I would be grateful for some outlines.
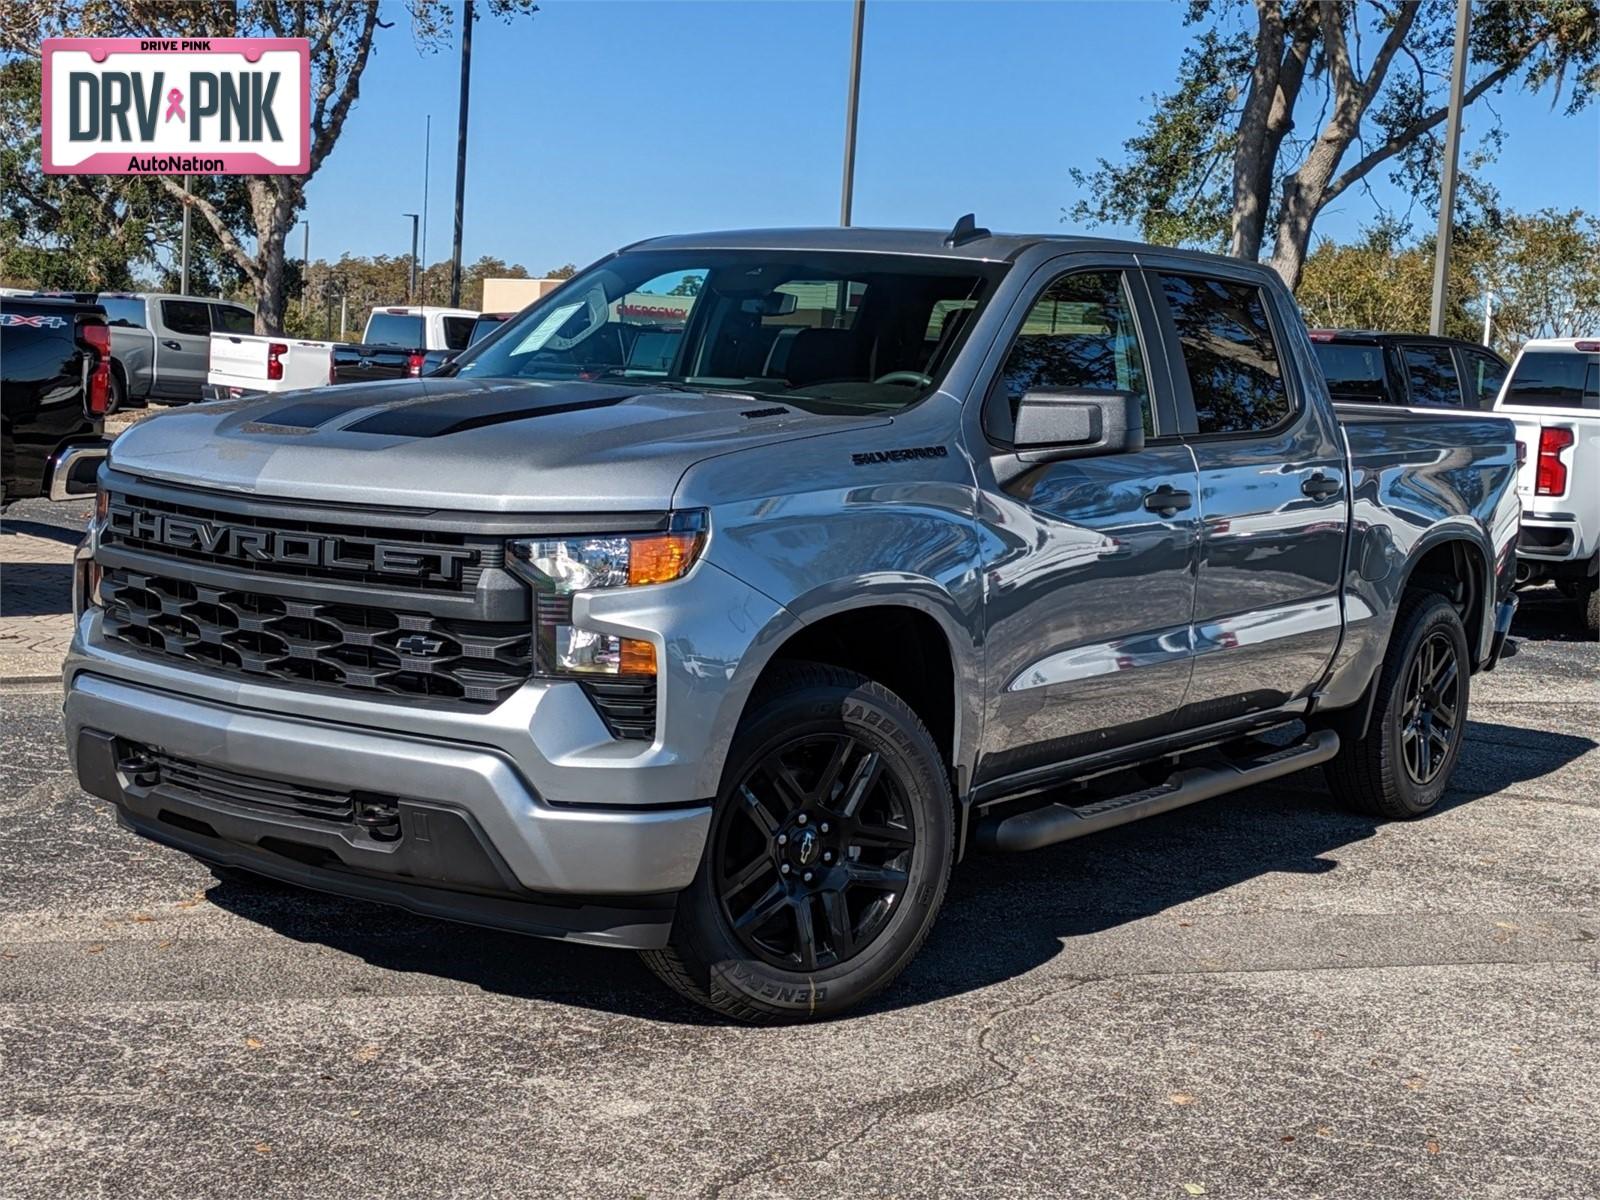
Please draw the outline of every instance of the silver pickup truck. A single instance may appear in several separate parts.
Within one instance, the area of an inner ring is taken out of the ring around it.
[[[1441,800],[1467,733],[1471,675],[1494,666],[1510,621],[1519,512],[1513,427],[1504,418],[1334,408],[1290,295],[1269,270],[1234,260],[1098,239],[993,236],[967,218],[947,233],[824,228],[668,237],[630,246],[586,270],[430,377],[203,405],[149,419],[116,441],[78,568],[78,629],[65,670],[66,730],[79,779],[134,831],[217,866],[465,921],[643,951],[654,971],[685,995],[739,1020],[785,1020],[837,1014],[887,985],[923,944],[964,852],[1030,850],[1321,764],[1335,797],[1382,819],[1420,816]]]

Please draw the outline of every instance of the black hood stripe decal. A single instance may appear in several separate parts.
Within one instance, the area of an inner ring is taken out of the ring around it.
[[[589,410],[613,406],[631,397],[622,395],[562,403],[506,409],[504,396],[483,395],[447,397],[436,402],[413,405],[375,414],[349,426],[347,432],[415,438],[435,438],[480,428],[544,416]]]
[[[366,407],[367,403],[354,403],[348,398],[340,399],[325,398],[296,403],[270,413],[251,417],[255,423],[308,429],[317,428],[360,407]]]

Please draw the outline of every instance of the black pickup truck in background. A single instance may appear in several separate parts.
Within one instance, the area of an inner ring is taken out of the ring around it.
[[[0,298],[0,503],[41,496],[60,500],[94,493],[96,468],[107,453],[102,421],[110,409],[111,341],[104,307],[90,299],[68,296],[14,295]]]
[[[1458,339],[1417,334],[1348,330],[1316,329],[1309,333],[1331,395],[1336,402],[1491,411],[1509,366],[1489,348]]]
[[[375,309],[369,318],[361,344],[337,344],[333,349],[329,383],[338,384],[418,377],[431,373],[471,343],[477,314],[455,310],[398,307]]]

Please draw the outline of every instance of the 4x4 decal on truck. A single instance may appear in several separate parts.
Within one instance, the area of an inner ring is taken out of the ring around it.
[[[851,454],[852,463],[857,466],[868,465],[885,462],[898,462],[941,458],[948,457],[948,448],[944,446],[925,446],[876,451],[860,452]]]

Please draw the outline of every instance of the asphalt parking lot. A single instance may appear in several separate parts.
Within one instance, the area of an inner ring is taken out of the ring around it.
[[[1446,804],[1420,823],[1381,825],[1335,808],[1314,772],[1023,858],[975,858],[959,869],[938,928],[914,967],[868,1011],[824,1026],[756,1030],[719,1024],[668,994],[631,956],[456,927],[347,901],[216,879],[200,864],[127,835],[67,774],[55,683],[2,683],[5,788],[0,794],[0,1197],[648,1196],[1561,1197],[1593,1195],[1600,1161],[1600,650],[1551,591],[1526,595],[1511,658],[1473,684],[1469,741]],[[79,510],[18,505],[7,527],[66,539]]]

